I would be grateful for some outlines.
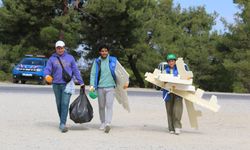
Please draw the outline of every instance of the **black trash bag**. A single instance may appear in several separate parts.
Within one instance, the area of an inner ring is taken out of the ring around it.
[[[70,106],[69,111],[70,115],[70,119],[74,121],[76,123],[83,123],[90,122],[92,120],[93,116],[93,109],[90,102],[89,102],[88,98],[83,90],[80,90],[80,95],[74,100]]]

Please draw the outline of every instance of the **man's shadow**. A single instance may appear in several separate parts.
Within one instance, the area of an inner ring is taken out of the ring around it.
[[[159,132],[163,133],[165,132],[169,132],[167,127],[160,126],[156,125],[148,124],[146,126],[146,124],[142,126],[137,126],[138,130],[144,131],[147,132]],[[182,129],[181,133],[192,134],[197,134],[195,135],[204,134],[198,130],[194,129],[189,130],[183,129]]]
[[[99,129],[100,124],[90,123],[75,124],[71,122],[67,124],[67,126],[69,129],[70,130],[86,130]],[[59,124],[58,122],[44,121],[42,122],[36,122],[35,125],[36,126],[40,128],[59,128]]]
[[[81,130],[94,130],[92,129],[96,130],[99,129],[100,124],[99,126],[99,124],[87,123],[83,123],[81,124],[70,124],[69,126],[69,130],[74,130],[72,131],[76,130],[74,131]]]

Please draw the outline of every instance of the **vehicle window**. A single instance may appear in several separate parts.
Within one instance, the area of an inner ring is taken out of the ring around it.
[[[44,61],[42,60],[37,60],[27,59],[23,59],[20,63],[20,64],[27,65],[39,65],[43,66],[44,65]]]
[[[165,70],[168,64],[164,64],[164,70]]]
[[[162,66],[160,64],[159,66],[159,70],[162,70]]]

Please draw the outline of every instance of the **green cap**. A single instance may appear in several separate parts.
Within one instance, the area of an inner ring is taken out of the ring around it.
[[[176,55],[174,54],[168,54],[166,58],[168,60],[166,61],[172,60],[176,60]]]
[[[98,95],[96,91],[90,91],[89,94],[89,96],[93,99],[97,98]]]

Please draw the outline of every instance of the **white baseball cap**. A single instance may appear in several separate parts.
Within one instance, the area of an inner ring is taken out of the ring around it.
[[[65,45],[66,44],[62,41],[60,40],[56,42],[55,47],[64,47]]]

